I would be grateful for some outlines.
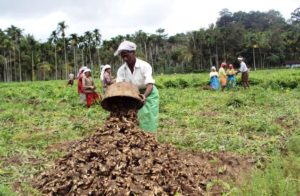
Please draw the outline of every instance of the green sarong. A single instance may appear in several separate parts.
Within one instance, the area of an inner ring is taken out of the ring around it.
[[[236,84],[236,80],[234,75],[228,75],[227,80],[227,88],[230,89],[235,88]]]
[[[144,105],[138,112],[138,119],[140,128],[141,128],[147,132],[156,132],[158,126],[158,122],[159,104],[159,94],[157,89],[153,84],[153,88],[151,93],[146,99],[146,101]]]

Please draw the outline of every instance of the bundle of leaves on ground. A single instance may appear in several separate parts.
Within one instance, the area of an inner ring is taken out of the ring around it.
[[[214,179],[226,176],[233,180],[238,172],[244,167],[246,162],[225,153],[217,154],[210,153],[194,154],[190,152],[180,151],[168,145],[158,143],[153,135],[144,132],[139,129],[137,125],[136,113],[133,111],[127,112],[119,111],[121,112],[111,114],[102,129],[97,131],[94,135],[72,145],[70,152],[56,162],[53,167],[38,175],[34,180],[33,185],[46,195],[174,195],[177,193],[184,195],[203,195],[207,190],[208,184]],[[214,190],[209,190],[219,194],[225,189],[218,187]]]

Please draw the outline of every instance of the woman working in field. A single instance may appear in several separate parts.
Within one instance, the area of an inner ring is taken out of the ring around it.
[[[73,73],[69,73],[68,78],[67,87],[69,85],[73,86],[74,80],[74,74]]]
[[[218,77],[219,77],[217,70],[216,72],[216,67],[212,66],[214,67],[211,67],[211,71],[209,75],[210,77],[210,87],[214,90],[218,90],[219,88],[219,81]]]
[[[225,66],[228,65],[224,62],[223,62],[220,67],[219,71],[219,75],[222,91],[223,91],[225,90],[227,82],[227,77],[225,69]]]
[[[236,84],[236,80],[235,78],[236,72],[232,64],[229,64],[228,68],[226,72],[227,76],[227,88],[229,89],[234,88]]]
[[[102,82],[103,92],[104,94],[107,87],[115,82],[113,79],[113,77],[111,75],[111,66],[107,64],[108,65],[103,66],[102,70],[101,71],[100,79]]]
[[[86,96],[84,92],[82,81],[83,77],[84,77],[84,73],[83,73],[86,68],[87,70],[87,67],[86,66],[82,66],[79,70],[77,75],[78,83],[78,92],[80,100],[80,104],[84,104],[85,101],[86,103]]]
[[[143,102],[145,102],[144,106],[138,111],[138,118],[140,127],[146,131],[152,132],[156,132],[158,125],[159,100],[158,89],[154,86],[155,81],[152,76],[152,68],[150,64],[144,61],[139,59],[135,57],[136,44],[125,40],[119,46],[117,50],[114,54],[115,56],[120,55],[125,62],[122,66],[118,69],[116,82],[130,82],[136,86],[137,86],[139,90],[143,97]]]
[[[87,105],[88,109],[93,103],[98,102],[99,102],[101,98],[97,92],[96,91],[96,87],[92,78],[91,74],[91,70],[87,68],[88,69],[85,69],[83,73],[85,74],[85,76],[82,81],[83,83],[83,87],[86,97]]]

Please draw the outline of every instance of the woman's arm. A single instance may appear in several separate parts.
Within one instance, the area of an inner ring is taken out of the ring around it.
[[[153,89],[153,84],[149,83],[151,84],[148,84],[146,85],[146,89],[143,95],[144,96],[143,101],[144,103],[146,100],[146,99],[151,93]]]

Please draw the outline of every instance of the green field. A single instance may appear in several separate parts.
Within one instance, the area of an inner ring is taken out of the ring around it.
[[[160,95],[160,117],[157,138],[161,143],[170,143],[180,149],[186,149],[203,152],[214,151],[224,151],[236,154],[240,156],[253,156],[255,164],[251,172],[243,174],[244,180],[238,183],[230,183],[229,191],[223,195],[300,195],[300,71],[292,68],[291,70],[267,70],[250,72],[250,89],[244,90],[239,84],[236,89],[224,92],[205,90],[208,80],[208,73],[194,74],[188,74],[160,75],[155,77]],[[90,110],[79,104],[79,99],[76,85],[72,87],[65,87],[66,81],[47,81],[43,82],[0,83],[0,195],[34,195],[39,193],[30,186],[30,181],[36,173],[48,166],[56,159],[64,154],[69,143],[83,138],[91,134],[101,127],[109,113],[96,104]],[[96,82],[100,92],[100,81]],[[240,83],[240,74],[237,81]]]

